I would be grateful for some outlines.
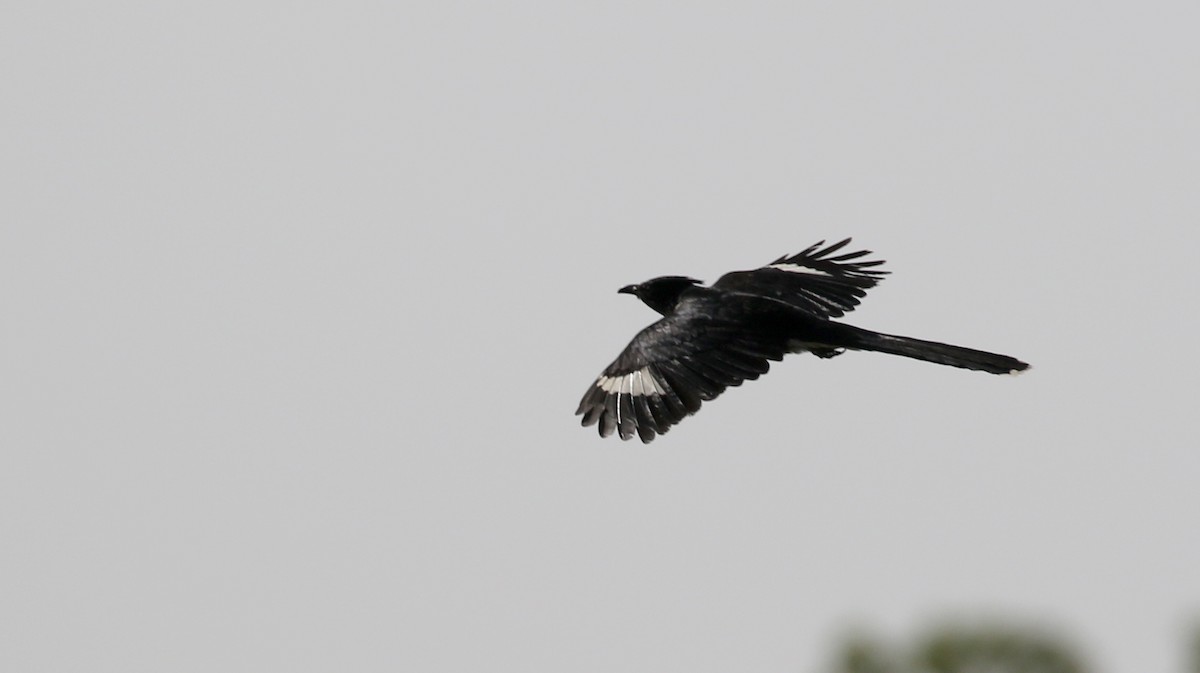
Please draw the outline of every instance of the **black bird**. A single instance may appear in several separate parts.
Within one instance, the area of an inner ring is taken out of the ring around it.
[[[636,435],[646,444],[731,386],[755,379],[768,371],[770,361],[779,361],[787,353],[810,352],[821,358],[831,358],[847,350],[877,351],[935,363],[996,374],[1017,374],[1030,366],[1013,357],[913,338],[887,335],[832,321],[855,308],[868,289],[874,286],[889,272],[876,269],[884,260],[855,261],[871,253],[865,250],[832,256],[851,242],[849,238],[820,249],[824,240],[793,256],[784,256],[759,269],[727,273],[709,288],[686,276],[663,276],[618,290],[635,296],[664,317],[641,331],[585,392],[576,414],[583,415],[582,426],[597,424],[602,438],[616,431],[624,441]]]

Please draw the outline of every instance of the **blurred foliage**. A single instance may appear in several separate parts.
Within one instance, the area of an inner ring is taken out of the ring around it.
[[[965,626],[957,624],[934,629],[908,644],[894,645],[861,633],[848,637],[837,652],[831,668],[832,673],[1085,673],[1092,670],[1065,640],[1044,629],[999,625]],[[1200,619],[1192,624],[1185,647],[1186,673],[1200,673]]]
[[[865,636],[857,636],[850,639],[845,643],[834,667],[835,673],[901,673],[901,669],[894,659],[892,653],[878,643]]]
[[[1188,666],[1190,673],[1200,673],[1200,621],[1197,621],[1191,630],[1191,642],[1189,643],[1188,662]]]
[[[834,673],[1085,673],[1088,669],[1071,646],[1044,631],[1000,626],[970,627],[949,626],[934,630],[908,647],[894,648],[862,636],[853,637],[846,642],[835,661]]]
[[[978,629],[974,630],[946,630],[934,634],[917,649],[916,670],[937,673],[1082,673],[1087,670],[1078,656],[1065,644],[1048,635],[1039,632],[998,629]]]

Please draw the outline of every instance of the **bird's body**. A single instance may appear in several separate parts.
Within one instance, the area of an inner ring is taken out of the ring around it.
[[[638,436],[646,444],[729,387],[757,378],[787,353],[809,352],[826,359],[848,350],[870,350],[996,374],[1018,373],[1029,366],[1012,357],[934,342],[882,334],[831,320],[853,309],[886,272],[874,269],[883,261],[854,261],[870,253],[863,251],[830,256],[849,243],[850,238],[820,250],[823,241],[792,257],[784,257],[760,269],[727,273],[709,288],[694,279],[670,275],[620,289],[636,296],[664,317],[641,331],[586,392],[576,413],[583,415],[583,426],[598,424],[602,437],[617,432],[623,440]]]

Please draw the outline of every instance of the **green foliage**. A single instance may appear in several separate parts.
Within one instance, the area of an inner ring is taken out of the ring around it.
[[[864,636],[860,636],[851,639],[844,645],[838,661],[835,665],[835,670],[839,673],[901,673],[901,670],[893,659],[891,653],[877,643]]]
[[[1088,670],[1070,646],[1055,637],[1040,631],[997,626],[983,627],[967,627],[951,626],[933,631],[907,648],[890,648],[861,636],[847,640],[836,660],[834,673],[1084,673]]]
[[[996,628],[958,629],[951,628],[933,634],[917,648],[915,671],[935,673],[1083,673],[1086,669],[1077,656],[1063,643],[1043,633]]]
[[[1191,641],[1189,645],[1189,671],[1192,673],[1200,673],[1200,620],[1192,630]]]

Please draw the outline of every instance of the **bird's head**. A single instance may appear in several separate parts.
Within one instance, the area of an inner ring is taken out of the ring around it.
[[[664,316],[672,310],[684,291],[702,282],[698,280],[681,276],[663,276],[640,283],[623,287],[617,292],[635,295],[648,306]]]

